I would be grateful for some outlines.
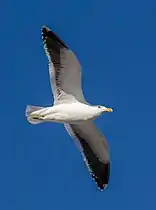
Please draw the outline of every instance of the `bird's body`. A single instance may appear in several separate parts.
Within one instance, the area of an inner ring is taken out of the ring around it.
[[[96,106],[92,106],[79,102],[73,102],[75,103],[66,104],[68,103],[55,105],[54,106],[48,107],[33,111],[30,115],[29,117],[30,122],[32,117],[34,119],[35,117],[39,118],[44,121],[49,122],[66,123],[70,123],[74,124],[76,123],[80,123],[87,120],[92,120],[98,117],[102,112],[103,111]]]
[[[98,187],[102,190],[106,188],[109,180],[110,168],[110,157],[107,142],[105,138],[97,128],[92,121],[105,112],[112,112],[112,108],[107,108],[104,106],[92,106],[85,100],[81,86],[81,68],[80,64],[75,55],[59,37],[53,32],[44,25],[42,28],[42,37],[45,51],[49,61],[49,71],[51,86],[53,92],[54,100],[54,104],[50,107],[41,107],[28,105],[26,109],[26,115],[27,119],[30,123],[35,124],[46,122],[52,122],[63,123],[69,135],[75,139],[87,166],[93,178],[96,182]]]

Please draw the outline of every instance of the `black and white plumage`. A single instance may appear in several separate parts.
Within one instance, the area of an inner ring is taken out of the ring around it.
[[[44,25],[42,28],[42,37],[45,51],[49,61],[49,68],[50,80],[53,93],[54,97],[54,105],[51,107],[37,107],[28,105],[26,109],[26,116],[29,122],[35,124],[45,122],[56,122],[63,123],[67,131],[72,138],[75,139],[78,144],[80,151],[82,154],[86,164],[93,178],[96,182],[98,187],[102,190],[106,188],[109,180],[110,170],[110,156],[108,146],[105,138],[96,127],[92,120],[93,120],[105,112],[112,112],[112,108],[107,108],[104,106],[93,106],[86,102],[82,91],[81,84],[81,68],[80,64],[75,55],[63,41],[53,32]]]
[[[65,43],[56,36],[56,34],[46,27],[44,27],[46,26],[42,27],[42,37],[47,57],[48,55],[49,65],[49,70],[50,76],[51,86],[53,90],[54,99],[57,104],[61,101],[61,104],[65,99],[65,101],[69,100],[70,101],[77,101],[77,100],[81,102],[85,101],[84,98],[81,87],[81,67],[78,60],[77,59],[73,52],[67,47]]]
[[[68,132],[71,136],[77,140],[77,144],[83,156],[85,162],[91,174],[91,175],[96,182],[99,188],[102,189],[106,188],[109,180],[110,170],[110,158],[109,156],[107,143],[105,137],[101,134],[92,121],[88,121],[87,123],[77,125],[73,124],[65,124],[65,127]]]

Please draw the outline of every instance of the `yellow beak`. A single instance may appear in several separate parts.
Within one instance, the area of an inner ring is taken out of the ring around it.
[[[111,108],[107,108],[106,111],[109,112],[113,112],[113,109]]]

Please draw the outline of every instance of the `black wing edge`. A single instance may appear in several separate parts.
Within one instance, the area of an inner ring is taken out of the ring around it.
[[[100,190],[104,190],[107,186],[109,181],[110,173],[110,162],[105,163],[101,162],[97,156],[96,156],[91,148],[87,142],[76,133],[74,132],[81,145],[82,146],[84,155],[89,169],[92,177],[95,181],[97,185],[97,186]]]
[[[43,43],[46,43],[46,39],[48,38],[52,40],[57,44],[58,44],[67,49],[68,49],[67,45],[53,32],[47,27],[44,25],[43,24],[41,31],[42,29],[42,35]]]

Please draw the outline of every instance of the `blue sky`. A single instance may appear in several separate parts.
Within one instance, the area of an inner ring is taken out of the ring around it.
[[[156,169],[155,165],[156,157],[156,129],[155,125],[156,113],[155,109],[156,105],[156,27],[156,1],[152,0],[145,1],[137,0],[127,1],[123,0],[105,1],[99,0],[81,1],[64,0],[56,1],[21,1],[17,0],[11,1],[0,1],[0,8],[1,30],[0,35],[1,45],[0,49],[1,65],[0,90],[1,100],[0,107],[1,111],[0,168],[0,210],[48,210],[52,209],[59,210],[104,210],[137,210],[156,209],[155,197],[156,193]],[[103,116],[96,120],[97,125],[107,137],[111,153],[111,173],[110,182],[107,190],[101,193],[97,189],[88,172],[80,154],[74,143],[60,124],[42,124],[34,126],[27,122],[24,113],[27,104],[42,105],[50,105],[53,100],[50,87],[47,60],[41,43],[41,26],[45,24],[56,32],[76,53],[82,65],[83,71],[83,87],[86,98],[92,104],[104,104],[114,108],[114,112]]]

